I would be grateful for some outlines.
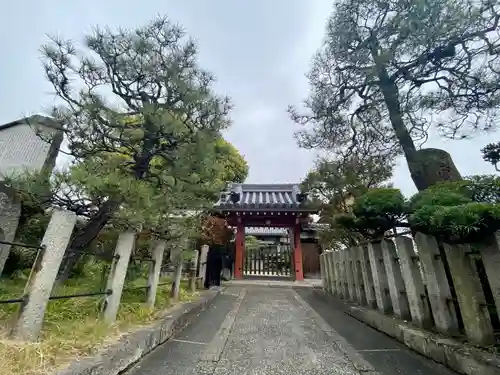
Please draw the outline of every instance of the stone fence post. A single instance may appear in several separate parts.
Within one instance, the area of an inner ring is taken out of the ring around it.
[[[353,250],[352,246],[344,251],[345,259],[346,273],[347,283],[349,295],[349,300],[355,303],[357,299],[355,290],[354,279],[353,270],[354,272],[353,255]]]
[[[189,290],[194,293],[196,291],[197,287],[197,269],[198,265],[199,253],[198,251],[194,251],[190,264],[189,285]]]
[[[326,255],[326,261],[329,277],[329,290],[331,291],[332,295],[338,295],[338,291],[336,287],[336,279],[338,276],[335,269],[334,258],[335,251],[331,249]]]
[[[402,236],[395,239],[397,247],[404,282],[407,294],[412,321],[424,328],[431,328],[432,324],[431,313],[428,308],[426,293],[418,263],[418,257],[415,253],[412,239],[408,237]]]
[[[367,245],[361,245],[358,253],[360,261],[360,265],[362,273],[364,288],[366,299],[366,303],[369,307],[373,308],[377,308],[377,304],[374,285],[371,268],[371,266],[368,249]]]
[[[442,333],[448,335],[453,336],[459,333],[458,321],[453,303],[450,289],[443,262],[442,262],[438,244],[435,238],[421,233],[416,233],[414,239],[417,245],[420,260],[425,280],[432,312],[437,330]]]
[[[116,319],[122,294],[130,258],[133,248],[134,250],[136,239],[136,231],[128,231],[121,234],[118,239],[114,255],[116,255],[111,265],[110,271],[108,276],[107,289],[112,292],[106,299],[104,304],[103,313],[104,321],[107,323],[113,323]]]
[[[325,291],[327,291],[327,283],[328,285],[327,279],[326,270],[325,266],[326,260],[325,261],[326,255],[324,251],[319,257],[320,265],[320,275],[322,283],[322,289]]]
[[[153,241],[151,245],[152,263],[151,261],[149,266],[148,281],[148,285],[146,303],[147,307],[153,308],[155,304],[156,295],[160,278],[161,269],[166,245],[165,241],[161,240]]]
[[[174,280],[172,285],[171,294],[171,298],[176,299],[179,297],[180,289],[180,284],[182,277],[182,272],[184,263],[183,258],[183,251],[184,249],[181,242],[181,244],[175,244],[171,252],[171,257],[174,267]]]
[[[344,249],[339,251],[340,260],[339,265],[341,278],[342,288],[342,294],[344,299],[346,300],[350,300],[350,299],[347,274],[347,257],[346,253],[347,251],[348,250]]]
[[[341,250],[339,251],[335,251],[335,249],[332,253],[333,261],[333,268],[335,275],[335,288],[337,295],[341,298],[345,298],[344,294],[343,283],[341,268]]]
[[[352,248],[351,252],[352,252],[353,265],[354,281],[357,302],[361,305],[366,305],[366,300],[365,285],[363,280],[363,276],[361,256],[360,252],[362,251],[362,247],[358,246]]]
[[[497,312],[500,316],[500,243],[500,232],[497,232],[482,244],[478,246],[483,262],[488,281],[492,292]]]
[[[332,294],[333,294],[334,289],[332,288],[333,276],[333,270],[332,266],[329,261],[330,260],[330,256],[332,252],[331,250],[327,250],[324,254],[325,258],[325,264],[326,286],[326,291]]]
[[[480,279],[475,269],[472,264],[471,253],[471,247],[468,245],[455,245],[443,244],[454,285],[467,337],[473,342],[480,345],[490,345],[496,342],[490,317]]]
[[[377,242],[368,244],[368,250],[376,298],[377,303],[377,307],[380,312],[385,314],[393,311],[389,290],[388,280],[384,263],[381,242]]]
[[[53,213],[41,243],[42,248],[38,253],[24,290],[23,297],[24,301],[20,308],[18,317],[11,332],[11,337],[15,339],[31,341],[36,341],[42,328],[45,313],[57,274],[65,252],[69,243],[76,221],[76,214],[72,212],[59,210],[55,210]]]
[[[384,262],[388,283],[389,290],[393,308],[394,314],[398,317],[405,320],[411,319],[411,316],[404,282],[401,270],[399,257],[394,243],[392,239],[386,239],[381,242]]]
[[[202,245],[200,251],[199,261],[200,263],[199,272],[200,284],[201,282],[200,289],[204,286],[206,278],[207,264],[207,259],[208,255],[209,247],[208,245]],[[233,274],[234,276],[234,271]]]

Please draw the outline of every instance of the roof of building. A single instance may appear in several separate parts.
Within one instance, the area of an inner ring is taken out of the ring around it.
[[[40,115],[35,115],[27,117],[21,119],[15,120],[5,124],[0,125],[0,131],[19,125],[26,124],[35,126],[37,125],[41,125],[52,128],[57,129],[61,129],[60,125],[57,121],[52,118]]]
[[[314,211],[308,206],[309,200],[306,194],[302,194],[298,184],[239,184],[231,183],[225,191],[221,193],[219,201],[214,205],[214,209],[234,211],[239,210],[263,210],[274,211],[278,210],[293,211],[301,210]]]

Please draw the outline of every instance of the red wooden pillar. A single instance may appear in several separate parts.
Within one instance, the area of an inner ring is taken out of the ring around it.
[[[295,281],[303,281],[304,279],[303,271],[302,252],[301,244],[300,239],[300,233],[301,229],[300,224],[296,224],[293,229],[294,242],[294,252],[293,250],[294,258]]]
[[[245,228],[242,223],[238,223],[237,226],[235,240],[235,256],[234,279],[243,279],[243,266],[244,250],[245,232]]]

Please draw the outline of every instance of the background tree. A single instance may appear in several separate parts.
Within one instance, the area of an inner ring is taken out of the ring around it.
[[[428,138],[430,125],[435,125],[442,135],[462,139],[477,130],[490,130],[498,119],[498,108],[500,96],[500,42],[498,28],[500,17],[498,3],[488,0],[456,0],[420,1],[398,0],[387,1],[371,0],[339,0],[328,23],[324,45],[315,56],[309,76],[312,92],[305,105],[309,113],[301,114],[290,107],[291,116],[296,122],[313,126],[299,134],[300,141],[305,147],[317,145],[344,152],[350,148],[373,138],[376,146],[375,155],[380,147],[390,155],[389,150],[404,154],[414,183],[420,191],[438,181],[460,179],[460,175],[448,154],[444,150],[430,149],[418,149],[418,145]]]
[[[485,146],[481,151],[483,155],[483,160],[493,165],[496,171],[500,171],[498,164],[500,161],[500,142],[496,143],[491,143]]]
[[[360,239],[358,235],[342,226],[337,225],[336,217],[341,214],[350,213],[355,200],[364,194],[370,189],[383,186],[391,178],[393,166],[391,159],[384,156],[372,157],[362,157],[358,155],[351,155],[351,157],[331,159],[319,159],[312,170],[308,173],[302,184],[304,191],[308,191],[315,204],[320,208],[320,223],[328,224],[328,229],[320,230],[320,243],[327,248],[336,248],[351,245]]]

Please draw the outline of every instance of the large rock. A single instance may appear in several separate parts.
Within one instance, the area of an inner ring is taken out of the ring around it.
[[[449,153],[441,149],[427,148],[416,151],[414,160],[409,160],[408,165],[412,179],[419,191],[424,190],[430,186],[443,181],[458,181],[462,178]]]

